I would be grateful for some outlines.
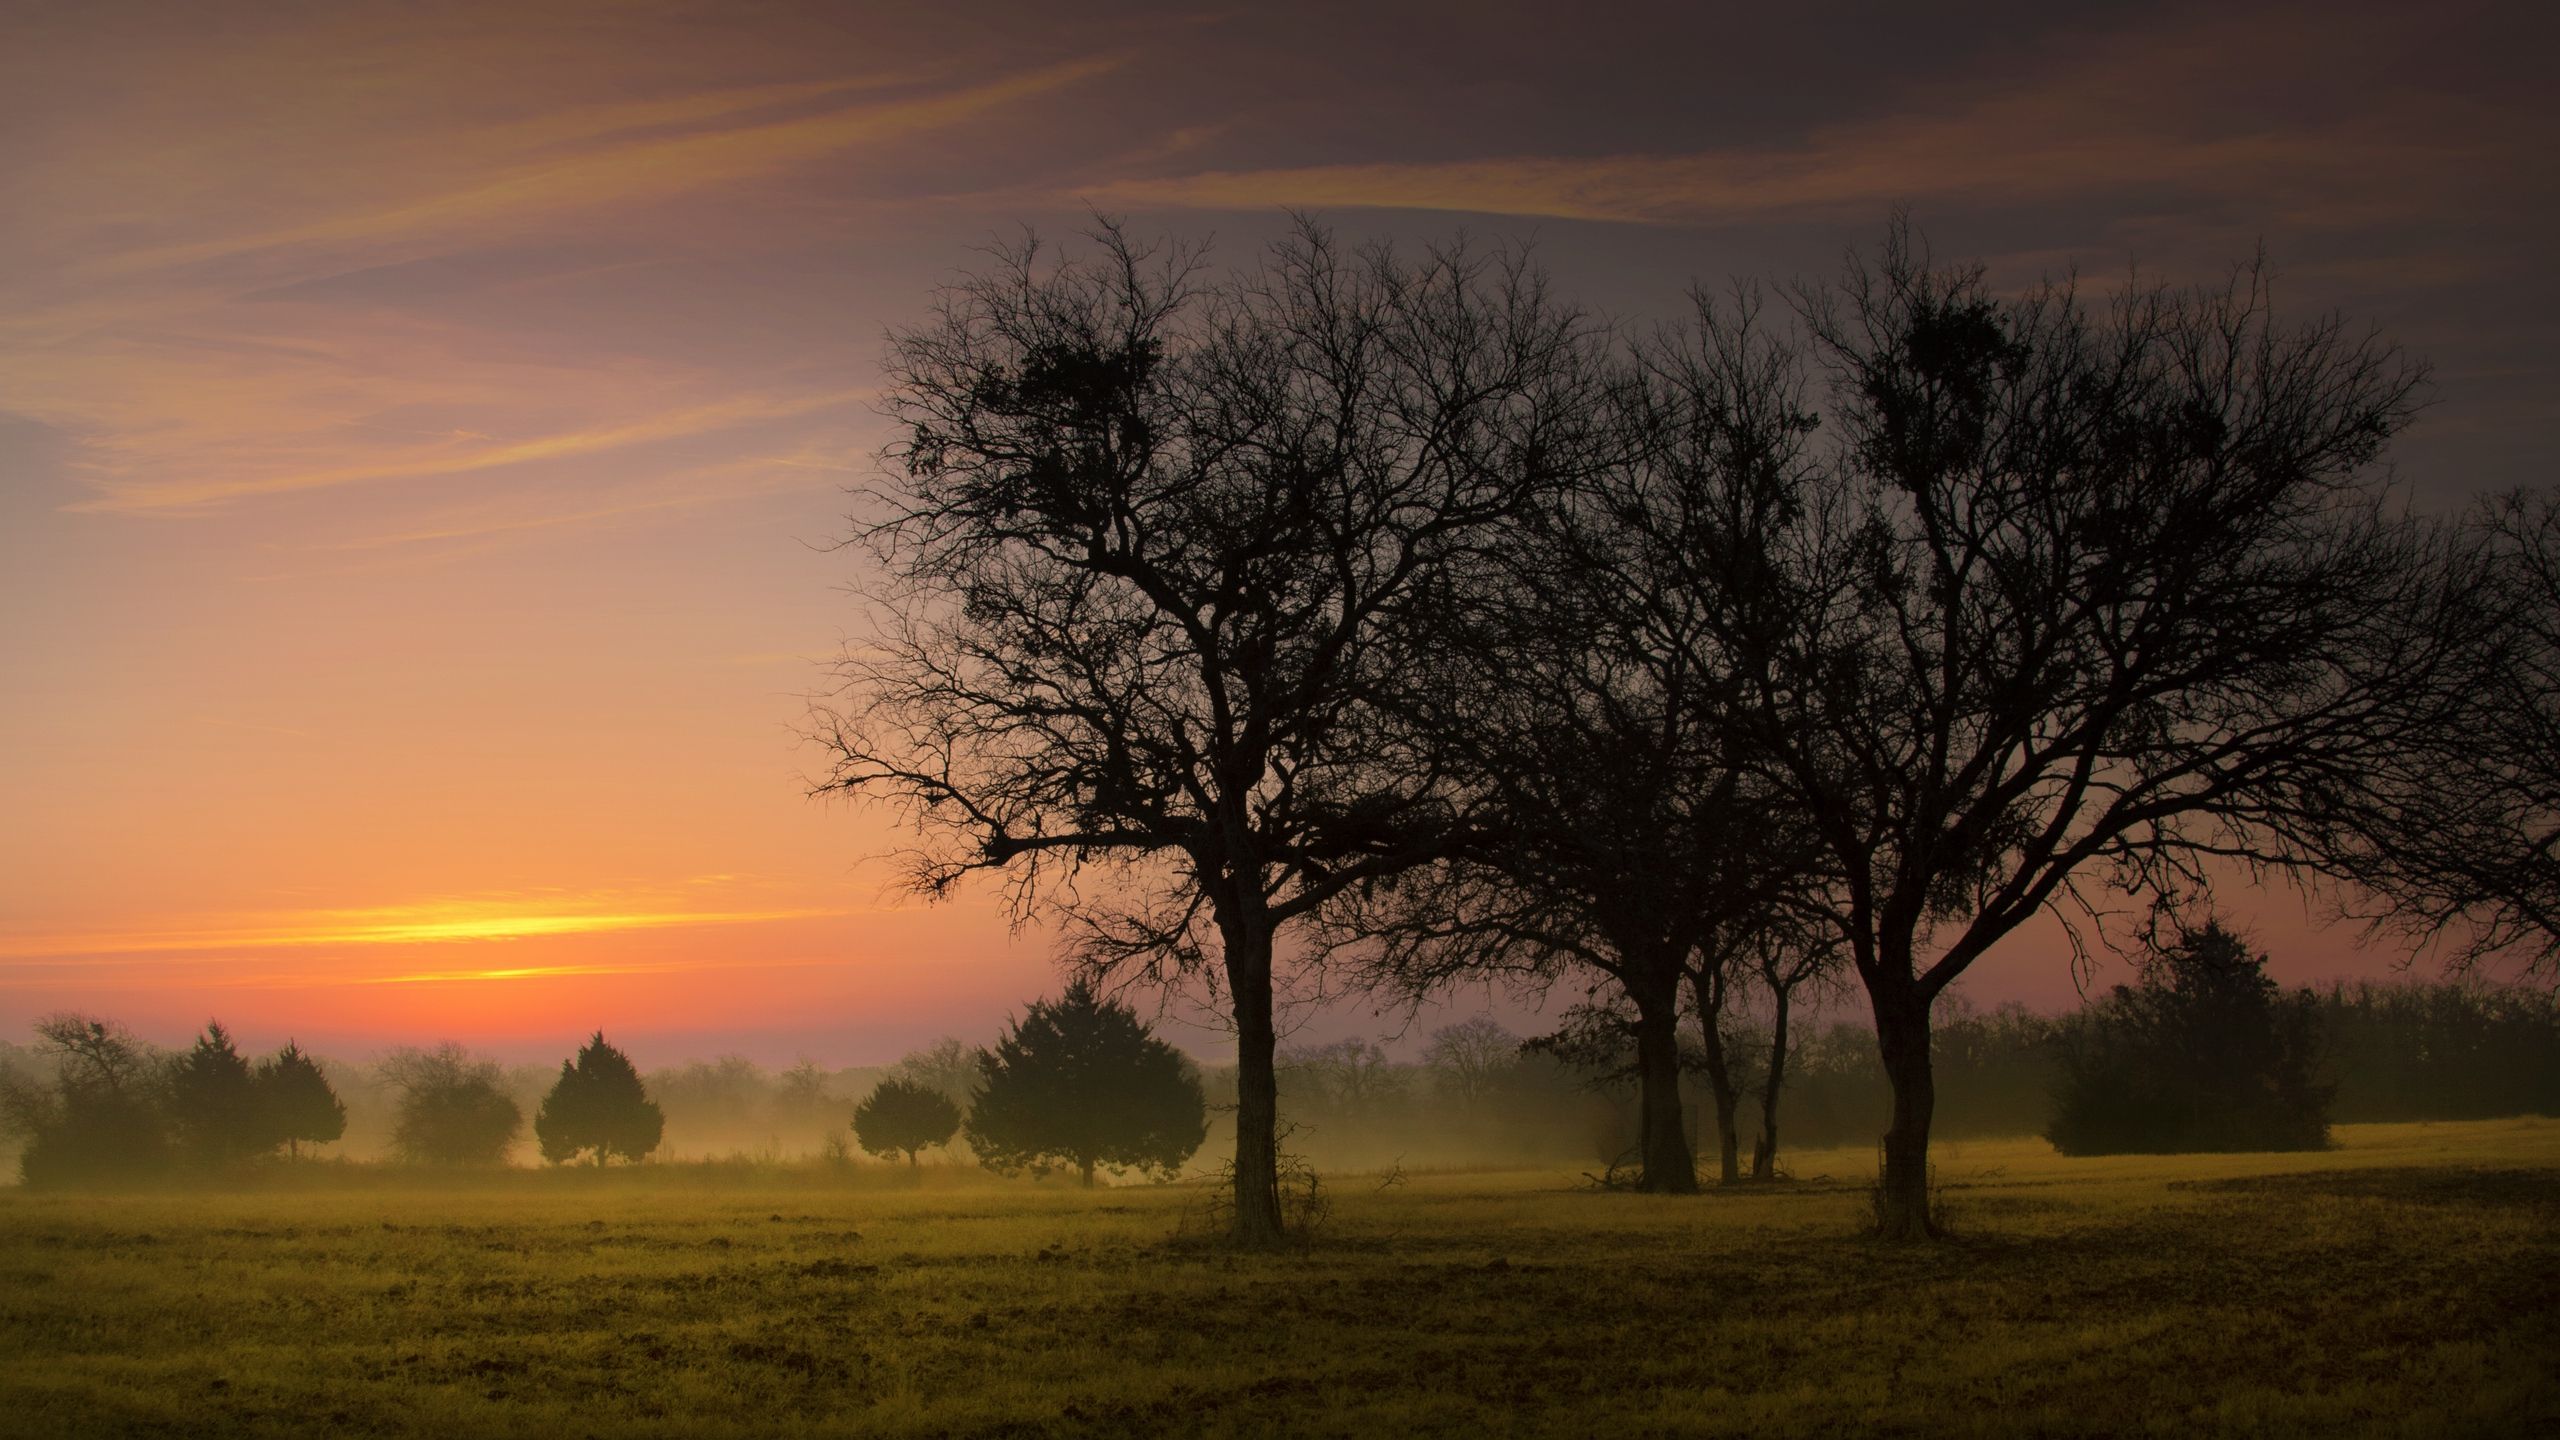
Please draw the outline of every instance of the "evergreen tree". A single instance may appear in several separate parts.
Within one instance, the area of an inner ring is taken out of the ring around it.
[[[345,1128],[346,1108],[317,1064],[290,1042],[272,1058],[259,1063],[253,1074],[266,1131],[274,1143],[286,1144],[297,1157],[301,1143],[326,1144],[341,1138]]]
[[[1005,1174],[1026,1167],[1040,1174],[1056,1163],[1072,1164],[1090,1186],[1097,1166],[1151,1171],[1167,1178],[1200,1147],[1206,1135],[1206,1106],[1199,1081],[1188,1059],[1153,1035],[1129,1007],[1099,998],[1087,982],[1077,981],[1055,1002],[1035,1002],[992,1051],[981,1055],[982,1082],[967,1123],[967,1139],[985,1165]]]
[[[561,1075],[539,1108],[534,1126],[545,1160],[562,1164],[590,1151],[599,1166],[615,1157],[636,1160],[655,1150],[663,1138],[664,1116],[660,1106],[648,1098],[641,1077],[626,1055],[605,1041],[600,1030],[562,1068]]]
[[[851,1125],[864,1150],[884,1157],[903,1152],[914,1168],[918,1151],[927,1146],[948,1143],[962,1123],[959,1109],[941,1090],[925,1083],[893,1077],[883,1080],[855,1111]]]
[[[229,1035],[219,1023],[210,1021],[190,1051],[178,1058],[169,1071],[165,1101],[182,1156],[197,1164],[219,1168],[270,1151],[282,1142],[266,1122],[264,1106],[249,1063],[239,1055]]]
[[[2266,955],[2251,953],[2242,939],[2212,921],[2155,956],[2138,987],[2121,986],[2064,1028],[2057,1108],[2046,1137],[2065,1154],[2324,1149],[2334,1087],[2317,1081],[2319,1011],[2309,991],[2286,997],[2265,973]]]

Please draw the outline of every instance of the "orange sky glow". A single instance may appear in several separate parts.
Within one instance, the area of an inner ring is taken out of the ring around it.
[[[16,14],[0,66],[0,1039],[58,1008],[114,1015],[167,1044],[217,1015],[249,1041],[351,1053],[451,1037],[539,1060],[602,1025],[652,1065],[734,1048],[772,1062],[881,1063],[943,1032],[979,1038],[1057,981],[1048,937],[1014,930],[992,891],[931,908],[895,894],[891,816],[809,800],[797,724],[853,614],[834,537],[884,435],[872,410],[883,331],[920,317],[931,287],[1017,224],[1068,233],[1095,206],[1242,258],[1302,206],[1359,235],[1533,237],[1564,292],[1630,320],[1669,314],[1692,279],[1819,272],[1906,204],[1946,254],[1982,256],[2005,282],[2062,269],[2206,277],[2265,243],[2293,308],[2368,318],[2436,364],[2437,402],[2396,458],[2422,504],[2548,480],[2556,444],[2553,112],[2530,58],[2557,36],[2532,6],[1987,6],[1971,27],[1835,11],[1708,21],[1679,6],[1602,28],[1535,6],[1203,10],[649,3],[230,5],[108,2]],[[2299,898],[2228,896],[2289,979],[2380,973],[2393,962]],[[2071,1003],[2067,952],[2050,928],[2013,937],[1966,982],[1973,1002]],[[1392,1027],[1355,1004],[1314,1022],[1336,1034]]]

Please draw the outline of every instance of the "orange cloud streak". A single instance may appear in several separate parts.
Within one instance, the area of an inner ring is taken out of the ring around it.
[[[785,908],[750,910],[626,910],[562,904],[558,901],[453,900],[357,909],[290,912],[241,923],[144,932],[59,934],[0,937],[0,958],[21,959],[240,951],[257,949],[495,941],[667,927],[750,924],[845,915],[847,909]]]

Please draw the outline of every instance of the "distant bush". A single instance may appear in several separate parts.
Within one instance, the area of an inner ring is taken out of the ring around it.
[[[903,1153],[914,1167],[920,1149],[949,1142],[958,1131],[962,1118],[960,1110],[939,1088],[893,1076],[882,1081],[856,1109],[851,1123],[857,1139],[866,1151],[883,1157]]]
[[[2318,1149],[2328,1145],[2332,1087],[2317,1079],[2320,1011],[2310,991],[2285,996],[2265,973],[2266,959],[2218,924],[2210,924],[2156,955],[2139,986],[2120,986],[2063,1028],[2055,1114],[2046,1136],[2065,1155]]]
[[[504,1089],[502,1072],[495,1064],[472,1061],[460,1046],[449,1043],[433,1051],[403,1051],[386,1058],[378,1068],[380,1075],[400,1093],[391,1146],[399,1158],[414,1163],[440,1165],[501,1165],[524,1124],[522,1110]]]

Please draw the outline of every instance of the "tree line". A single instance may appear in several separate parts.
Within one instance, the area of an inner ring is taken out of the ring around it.
[[[898,806],[922,837],[908,879],[931,896],[984,872],[1067,935],[1074,965],[1214,993],[1237,1035],[1234,1233],[1251,1244],[1279,1235],[1278,997],[1318,974],[1410,996],[1459,980],[1584,989],[1633,1052],[1646,1189],[1696,1188],[1680,1078],[1693,1039],[1720,1109],[1739,1101],[1720,1016],[1755,976],[1845,975],[1861,992],[1892,1101],[1882,1144],[1880,1229],[1927,1236],[1927,1147],[1938,1106],[1932,1017],[1977,958],[2037,913],[2060,912],[2081,938],[2127,907],[2176,937],[2202,918],[2218,870],[2306,876],[2370,919],[2463,957],[2518,951],[2547,973],[2560,949],[2549,837],[2560,809],[2560,518],[2529,496],[2449,519],[2416,513],[2392,487],[2385,458],[2425,395],[2425,366],[2338,317],[2282,318],[2262,263],[2208,286],[1993,288],[1982,266],[1941,264],[1903,224],[1827,282],[1694,291],[1683,323],[1647,331],[1599,322],[1516,252],[1348,246],[1308,223],[1232,274],[1104,223],[1086,252],[1061,258],[1029,240],[942,291],[928,320],[890,337],[886,407],[899,429],[857,517],[867,621],[812,729],[832,764],[820,788]]]
[[[1084,1094],[1006,1065],[1007,1083],[1069,1096],[1058,1148],[1032,1149],[1033,1126],[1007,1144],[1003,1117],[968,1125],[989,1051],[947,1038],[883,1069],[831,1075],[806,1061],[772,1073],[737,1055],[621,1077],[626,1061],[597,1035],[557,1072],[508,1071],[453,1046],[393,1052],[371,1068],[325,1064],[291,1046],[253,1063],[245,1105],[217,1025],[183,1053],[157,1053],[108,1020],[60,1015],[38,1023],[39,1048],[1,1056],[0,1139],[16,1138],[27,1183],[113,1183],[221,1173],[284,1150],[299,1155],[354,1137],[339,1086],[386,1101],[373,1150],[407,1165],[497,1164],[508,1158],[532,1113],[540,1156],[559,1164],[657,1156],[676,1128],[753,1141],[773,1158],[844,1156],[853,1146],[909,1160],[942,1146],[1006,1170],[1119,1169],[1162,1177],[1186,1160],[1236,1093],[1233,1069],[1157,1059],[1115,1070],[1156,1100],[1120,1119],[1122,1082]],[[2050,1136],[2070,1150],[2213,1148],[2254,1093],[2299,1096],[2304,1126],[2239,1134],[2250,1149],[2318,1143],[2324,1124],[2560,1115],[2560,1004],[2545,990],[2469,982],[2343,982],[2284,994],[2264,984],[2264,961],[2223,936],[2199,943],[2225,983],[2181,986],[2174,955],[2152,957],[2139,984],[2098,996],[2077,1013],[2047,1017],[2014,1005],[1943,1013],[1932,1037],[1944,1135],[1972,1137]],[[1361,1037],[1280,1048],[1275,1071],[1292,1150],[1329,1169],[1493,1163],[1626,1167],[1640,1162],[1637,1063],[1625,1031],[1569,1012],[1554,1032],[1524,1037],[1483,1016],[1434,1029],[1407,1060]],[[1766,1001],[1723,1017],[1734,1108],[1717,1105],[1701,1044],[1684,1042],[1679,1065],[1693,1144],[1750,1154],[1758,1179],[1785,1177],[1779,1136],[1800,1147],[1865,1146],[1891,1108],[1891,1088],[1870,1028],[1830,1011],[1788,1046],[1779,1088],[1768,1086],[1772,1015]],[[1034,1049],[1077,1055],[1042,1036],[1098,1029],[1080,1015],[1109,1008],[1088,994],[1032,1007]],[[599,1089],[561,1082],[581,1064],[616,1075]],[[1136,1021],[1125,1010],[1107,1024],[1126,1038]]]
[[[1090,1186],[1100,1169],[1173,1176],[1207,1136],[1207,1104],[1196,1065],[1161,1039],[1128,1007],[1079,982],[1054,1001],[1034,1002],[990,1050],[968,1052],[952,1041],[894,1066],[851,1111],[849,1128],[865,1150],[909,1159],[964,1132],[979,1164],[1006,1174],[1068,1166]],[[335,1142],[345,1133],[347,1109],[319,1064],[292,1045],[253,1066],[214,1021],[186,1053],[162,1055],[110,1020],[65,1014],[38,1022],[40,1067],[0,1066],[0,1138],[21,1138],[20,1175],[30,1185],[137,1182],[178,1174],[223,1175],[289,1148]],[[375,1084],[396,1096],[387,1149],[393,1160],[421,1166],[503,1165],[526,1130],[526,1113],[502,1068],[449,1043],[431,1050],[396,1050],[373,1066]],[[629,1057],[597,1031],[561,1067],[533,1110],[531,1129],[542,1160],[555,1165],[639,1162],[660,1150],[667,1113]],[[829,1101],[807,1095],[815,1068],[804,1063],[782,1076],[784,1098],[828,1110]],[[702,1071],[753,1071],[744,1061],[668,1072],[678,1090]]]

